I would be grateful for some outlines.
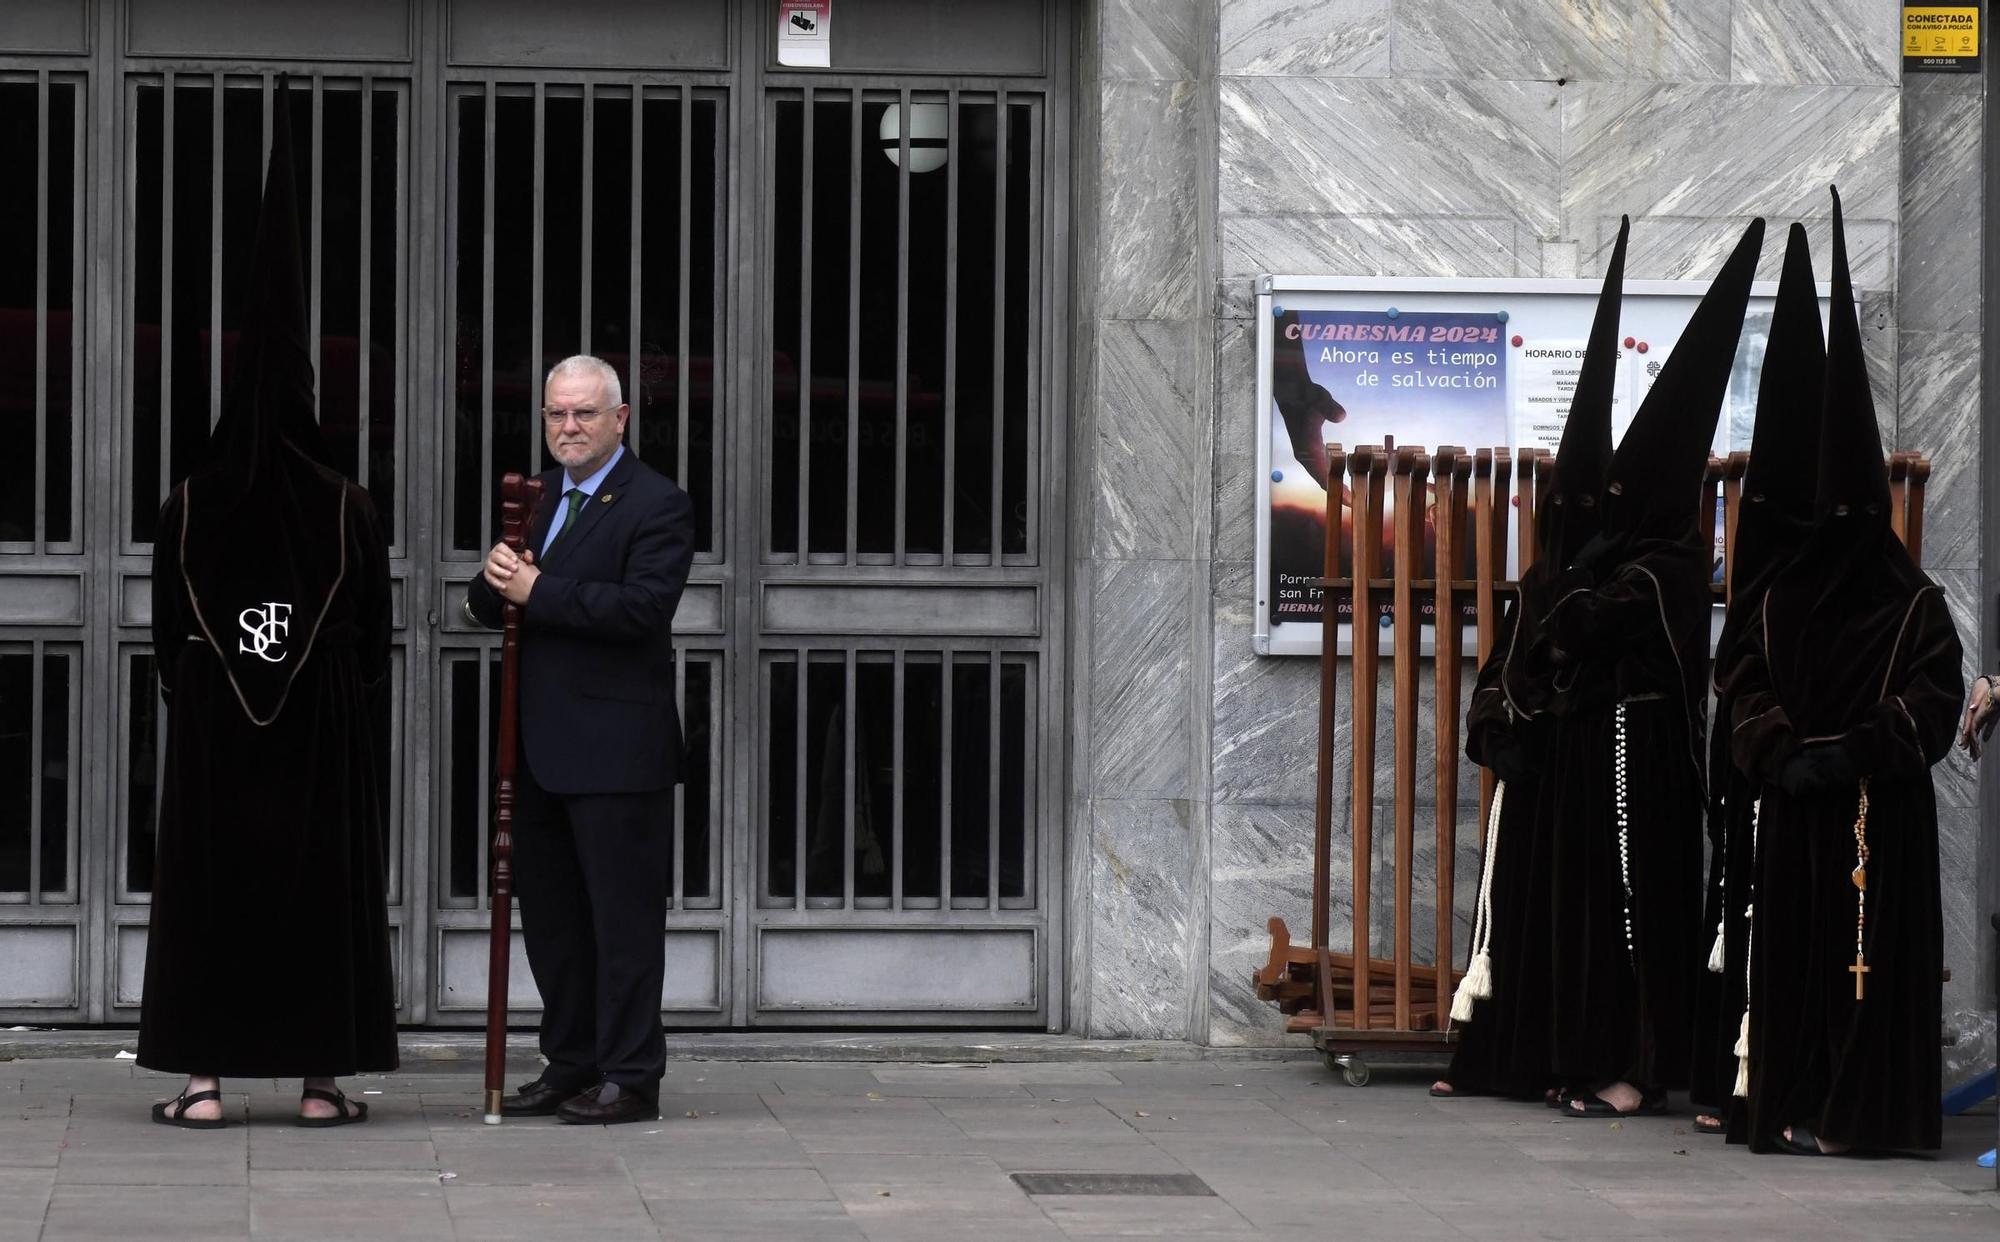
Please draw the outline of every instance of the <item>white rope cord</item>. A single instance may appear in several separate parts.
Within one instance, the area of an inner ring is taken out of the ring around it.
[[[1728,822],[1727,796],[1722,801],[1723,836],[1720,846],[1721,855],[1717,862],[1720,897],[1718,904],[1718,922],[1707,965],[1709,973],[1723,974],[1726,969],[1726,905],[1729,891],[1727,886]]]
[[[1753,975],[1754,928],[1754,903],[1745,907],[1746,935],[1745,962],[1745,1005],[1739,1028],[1739,1035],[1733,1050],[1738,1059],[1738,1071],[1732,1094],[1737,1098],[1747,1098],[1749,1091],[1749,1036],[1751,1012],[1751,990]],[[1761,797],[1753,802],[1752,821],[1752,849],[1749,886],[1754,889],[1759,828],[1761,816]]]
[[[1627,710],[1627,703],[1619,702],[1615,711],[1614,797],[1623,903],[1624,934],[1629,961],[1636,968],[1633,929],[1632,902],[1633,893],[1629,859],[1629,809]]]
[[[1473,1015],[1474,1001],[1490,998],[1492,992],[1490,946],[1492,927],[1491,891],[1497,849],[1498,831],[1507,783],[1500,781],[1496,786],[1487,826],[1480,886],[1475,911],[1475,920],[1468,969],[1455,992],[1450,1014],[1452,1022],[1469,1022]]]

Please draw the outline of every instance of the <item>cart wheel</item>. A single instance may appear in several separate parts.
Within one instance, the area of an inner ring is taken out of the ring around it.
[[[1329,1051],[1322,1051],[1322,1059],[1324,1066],[1328,1072],[1346,1072],[1346,1064],[1347,1058]]]
[[[1366,1061],[1353,1057],[1344,1057],[1340,1059],[1344,1080],[1349,1086],[1358,1088],[1367,1086],[1372,1075]]]

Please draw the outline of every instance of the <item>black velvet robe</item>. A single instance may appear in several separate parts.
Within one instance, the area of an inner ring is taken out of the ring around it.
[[[1499,680],[1506,656],[1518,634],[1519,600],[1504,615],[1495,637],[1495,651],[1480,671],[1467,714],[1467,754],[1474,762],[1494,770],[1504,781],[1500,821],[1494,842],[1490,944],[1493,994],[1474,1003],[1472,1020],[1455,1025],[1457,1040],[1446,1078],[1455,1093],[1539,1098],[1550,1085],[1550,858],[1539,800],[1544,786],[1539,776],[1549,730],[1544,719],[1522,715],[1510,704]]]
[[[1739,686],[1731,751],[1738,768],[1762,786],[1751,954],[1750,1094],[1730,1137],[1765,1152],[1788,1125],[1802,1124],[1827,1141],[1877,1149],[1936,1149],[1940,1144],[1942,928],[1935,801],[1929,770],[1950,749],[1961,695],[1961,647],[1940,591],[1918,573],[1898,547],[1888,550],[1883,571],[1827,580],[1807,556],[1774,585],[1732,680]],[[1860,777],[1868,777],[1865,999],[1854,996],[1856,816]],[[1833,779],[1789,792],[1775,784],[1804,746],[1834,747],[1843,763]]]
[[[281,471],[264,471],[247,497],[232,498],[221,474],[200,475],[175,490],[163,509],[153,568],[154,647],[167,709],[166,750],[138,1059],[148,1069],[229,1077],[337,1076],[397,1067],[395,1001],[386,916],[386,719],[391,613],[386,546],[367,492],[294,454]],[[291,669],[239,649],[252,638],[239,622],[244,600],[289,602],[294,606],[283,646]],[[254,517],[276,508],[297,516],[299,525],[282,533]],[[191,557],[182,533],[208,537]]]
[[[1678,1087],[1687,1084],[1700,915],[1704,782],[1700,764],[1705,732],[1707,631],[1710,602],[1708,555],[1689,541],[1619,541],[1573,568],[1551,618],[1552,659],[1572,675],[1556,703],[1542,798],[1552,858],[1552,1068],[1561,1084],[1590,1092],[1620,1080],[1646,1087]],[[1616,791],[1617,721],[1623,708],[1628,782],[1625,802],[1629,858],[1621,865]]]

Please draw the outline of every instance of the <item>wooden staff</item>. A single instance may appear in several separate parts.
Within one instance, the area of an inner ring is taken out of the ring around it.
[[[520,607],[506,602],[502,608],[503,625],[497,769],[491,863],[489,958],[487,996],[485,1087],[485,1124],[500,1125],[506,1050],[506,1032],[511,954],[513,817],[515,800],[514,775],[517,758]],[[542,481],[511,472],[502,477],[502,541],[518,555],[524,548],[528,525],[541,497]]]
[[[1415,585],[1422,556],[1424,493],[1431,460],[1420,448],[1396,448],[1393,461],[1394,545],[1392,568],[1393,628],[1392,681],[1394,777],[1394,844],[1395,900],[1393,930],[1394,991],[1393,998],[1395,1030],[1411,1030],[1412,982],[1411,974],[1416,777],[1418,670],[1420,634]]]
[[[1382,500],[1390,453],[1384,446],[1358,446],[1349,457],[1354,538],[1351,632],[1352,638],[1352,808],[1353,956],[1355,964],[1354,1027],[1358,1030],[1370,1029],[1373,1004],[1373,965],[1370,948],[1370,910],[1379,633],[1373,591],[1379,573]]]
[[[1723,505],[1724,566],[1723,595],[1726,603],[1733,599],[1733,578],[1737,532],[1743,499],[1742,486],[1747,472],[1748,452],[1738,451],[1730,453],[1723,466]]]
[[[1437,535],[1434,568],[1434,648],[1436,752],[1436,884],[1434,961],[1439,976],[1433,998],[1440,1022],[1450,1008],[1452,986],[1454,894],[1461,678],[1461,628],[1456,583],[1463,560],[1462,545],[1466,508],[1465,494],[1473,463],[1461,447],[1443,446],[1437,450],[1435,466],[1436,492],[1434,508]]]

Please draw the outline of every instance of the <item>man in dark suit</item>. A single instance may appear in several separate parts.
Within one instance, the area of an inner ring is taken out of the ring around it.
[[[523,555],[497,543],[469,588],[465,610],[479,625],[499,627],[503,601],[521,605],[520,730],[522,749],[515,817],[515,875],[529,962],[544,1001],[541,1046],[548,1065],[539,1078],[502,1102],[506,1116],[555,1114],[568,1123],[613,1123],[655,1119],[665,1051],[659,1012],[664,972],[663,929],[670,869],[672,790],[680,778],[682,736],[675,701],[671,624],[689,572],[693,534],[690,497],[621,445],[628,414],[615,370],[596,357],[576,356],[557,364],[547,377],[543,412],[547,445],[559,468],[548,471]]]

